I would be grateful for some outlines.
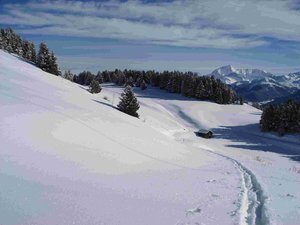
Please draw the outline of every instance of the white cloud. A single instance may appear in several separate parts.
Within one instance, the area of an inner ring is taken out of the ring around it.
[[[288,1],[278,0],[193,0],[188,1],[181,1],[145,4],[139,1],[130,1],[126,2],[112,1],[99,3],[95,2],[73,1],[45,1],[41,2],[33,1],[24,5],[18,4],[8,4],[4,6],[4,14],[0,16],[0,23],[7,24],[27,25],[32,27],[22,29],[20,32],[34,34],[49,34],[84,37],[109,38],[123,39],[168,45],[192,47],[235,48],[249,48],[267,44],[262,37],[270,37],[279,39],[300,41],[300,12],[288,8]]]

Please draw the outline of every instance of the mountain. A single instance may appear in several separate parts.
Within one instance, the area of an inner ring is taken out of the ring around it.
[[[292,87],[300,89],[300,72],[296,72],[294,73],[290,73],[286,75],[274,76],[273,77],[277,82],[287,87]]]
[[[292,93],[297,89],[295,88],[289,87],[282,84],[278,82],[274,78],[270,77],[263,77],[265,78],[257,79],[253,80],[252,82],[246,81],[241,82],[237,82],[231,85],[232,88],[241,96],[245,99],[249,101],[258,102],[262,102],[274,99],[291,94]]]
[[[238,95],[242,96],[245,100],[250,101],[261,102],[268,101],[287,96],[292,94],[300,88],[300,72],[292,73],[285,75],[276,76],[271,73],[258,69],[236,69],[230,65],[229,65],[218,68],[208,75],[212,75],[216,78],[221,80],[232,87],[236,91]]]
[[[256,79],[260,79],[266,76],[270,76],[273,74],[257,69],[236,69],[232,66],[231,65],[227,65],[219,68],[209,74],[215,76],[215,78],[219,79],[227,84],[232,84],[237,82],[248,81],[252,81]]]
[[[300,102],[300,90],[297,90],[297,91],[291,94],[281,97],[279,97],[272,101],[267,103],[266,105],[271,104],[275,104],[275,105],[284,103],[291,99],[294,101],[298,102],[299,104]]]

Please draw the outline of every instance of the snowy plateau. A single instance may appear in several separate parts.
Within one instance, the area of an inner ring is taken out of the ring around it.
[[[33,65],[0,50],[0,225],[59,225],[63,224],[102,225],[227,225],[231,224],[250,225],[300,225],[300,166],[299,162],[300,144],[299,136],[291,135],[280,137],[270,133],[261,133],[259,129],[260,111],[248,105],[221,105],[204,101],[198,101],[162,91],[151,87],[143,91],[134,89],[141,106],[139,111],[140,119],[129,116],[115,109],[124,88],[110,84],[103,84],[101,93],[92,95],[83,87],[62,78],[44,72]],[[208,140],[196,136],[194,132],[200,128],[214,130],[215,137]]]

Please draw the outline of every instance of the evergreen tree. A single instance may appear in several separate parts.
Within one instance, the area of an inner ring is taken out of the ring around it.
[[[111,75],[111,73],[110,72],[106,70],[107,71],[103,71],[102,74],[103,78],[103,82],[112,82]]]
[[[53,51],[52,51],[50,55],[49,62],[49,70],[48,72],[50,73],[58,76],[62,74],[61,73],[58,67],[58,65],[56,61],[57,59],[54,54]]]
[[[77,83],[83,85],[90,85],[91,81],[95,79],[95,75],[93,74],[89,71],[85,71],[81,72],[78,76],[74,76],[73,80]]]
[[[300,104],[298,104],[293,101],[290,100],[284,104],[279,106],[275,106],[271,105],[264,108],[261,118],[260,123],[262,132],[263,131],[273,131],[278,132],[279,135],[283,135],[286,133],[291,133],[300,132]]]
[[[66,71],[65,72],[62,76],[64,78],[68,80],[73,81],[73,79],[74,75],[72,74],[70,70]]]
[[[166,71],[162,72],[148,71],[147,72],[143,71],[127,70],[122,71],[117,69],[114,71],[103,71],[101,74],[103,78],[103,82],[113,82],[120,86],[125,84],[138,87],[141,87],[142,82],[144,81],[146,85],[150,84],[172,93],[176,93],[181,94],[185,96],[199,99],[208,100],[216,102],[220,104],[226,104],[239,103],[236,93],[231,88],[214,77],[200,76],[197,74],[190,72],[183,73],[178,71]]]
[[[0,49],[5,49],[5,40],[4,31],[1,27],[0,34]]]
[[[38,54],[36,61],[38,67],[42,69],[44,71],[58,76],[61,75],[57,62],[57,60],[53,52],[50,53],[48,48],[46,44],[43,41],[40,45],[39,51]],[[34,61],[35,56],[33,53],[31,56],[31,57]],[[31,45],[31,49],[34,49],[34,47],[35,46]],[[34,50],[31,51],[34,52]]]
[[[26,41],[26,39],[23,43],[23,53],[22,57],[25,59],[29,60],[30,57],[31,59],[30,52],[30,46],[29,41]]]
[[[141,90],[143,90],[147,89],[147,85],[145,81],[144,80],[142,81],[140,86]]]
[[[12,32],[13,32],[11,28],[8,28],[4,30],[4,49],[10,53],[13,53],[13,46],[12,48],[13,44],[12,43],[14,42],[14,38]]]
[[[13,44],[13,52],[18,55],[21,56],[23,55],[23,41],[20,36],[13,32],[14,41]]]
[[[8,29],[1,29],[0,32],[0,49],[3,49],[10,53],[13,53],[27,60],[31,61],[35,63],[36,61],[36,54],[35,50],[34,45],[33,43],[26,40],[24,40],[10,28],[6,28]]]
[[[126,86],[128,86],[128,85],[132,87],[134,86],[134,81],[132,76],[131,76],[127,79],[126,80]]]
[[[92,94],[101,92],[102,89],[101,86],[100,86],[98,81],[94,79],[90,84],[89,88],[89,92],[93,93]]]
[[[129,85],[125,87],[124,91],[121,95],[120,101],[118,105],[119,110],[127,114],[135,117],[139,117],[138,113],[137,112],[139,108],[140,107],[136,97],[135,96],[130,85]]]
[[[274,130],[273,124],[274,116],[274,112],[275,110],[273,105],[269,105],[271,106],[266,107],[263,111],[260,122],[262,132],[263,131],[267,131]]]
[[[31,56],[30,60],[31,62],[36,63],[36,53],[35,46],[31,41],[30,43]]]
[[[35,63],[36,61],[36,55],[35,48],[33,43],[26,40],[24,42],[23,40],[22,49],[23,47],[22,57],[25,59]]]
[[[104,82],[104,79],[100,71],[98,71],[97,76],[96,74],[95,80],[97,80],[100,84]]]
[[[239,100],[240,105],[243,105],[244,103],[243,97],[240,97]]]
[[[43,70],[47,72],[51,71],[50,70],[50,57],[49,50],[47,46],[43,41],[40,45],[39,51],[37,57],[37,66]]]

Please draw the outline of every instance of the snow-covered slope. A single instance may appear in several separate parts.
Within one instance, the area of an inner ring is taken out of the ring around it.
[[[189,148],[182,142],[175,140],[173,133],[186,130],[164,107],[150,102],[141,103],[148,116],[147,120],[150,124],[145,122],[145,116],[141,115],[142,119],[131,117],[116,110],[111,103],[103,99],[105,95],[117,105],[118,95],[112,92],[93,95],[77,85],[61,78],[46,73],[0,50],[0,73],[1,79],[0,102],[0,141],[1,145],[0,158],[0,224],[136,224],[168,224],[185,223],[190,220],[194,209],[203,203],[210,205],[210,208],[201,210],[211,216],[214,209],[220,212],[213,220],[228,223],[233,220],[226,212],[239,210],[232,202],[239,199],[238,194],[226,189],[221,185],[214,185],[213,193],[226,193],[229,198],[222,200],[223,204],[219,205],[209,191],[211,186],[210,179],[221,178],[224,169],[233,170],[236,176],[226,178],[230,183],[238,185],[239,181],[238,174],[231,163],[217,163],[219,160],[195,148]],[[112,89],[121,92],[120,88]],[[207,215],[205,220],[211,220]]]
[[[82,87],[61,78],[48,74],[29,64],[0,50],[0,141],[1,145],[0,158],[0,224],[123,224],[127,225],[144,224],[226,224],[296,224],[299,217],[299,163],[291,160],[298,150],[299,141],[292,137],[280,139],[271,135],[261,135],[258,130],[260,111],[247,105],[218,105],[214,103],[196,101],[173,94],[163,92],[155,88],[150,88],[145,91],[135,90],[140,102],[140,119],[134,118],[115,110],[119,96],[123,89],[112,85],[103,85],[102,93],[95,95],[90,94]],[[193,132],[199,128],[212,128],[217,138],[207,140],[196,137]]]

